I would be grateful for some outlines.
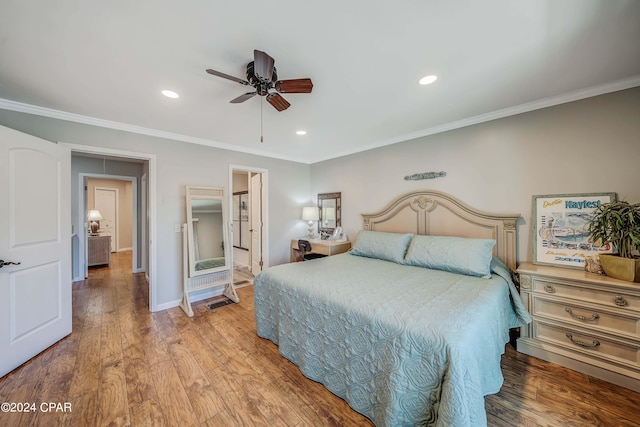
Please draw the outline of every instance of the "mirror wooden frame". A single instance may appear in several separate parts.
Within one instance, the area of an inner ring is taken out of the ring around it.
[[[341,192],[336,192],[332,193],[318,193],[318,205],[319,211],[318,232],[320,233],[324,232],[330,234],[334,232],[335,227],[340,227],[341,225]],[[323,227],[323,222],[324,220],[323,215],[325,215],[325,210],[323,209],[323,205],[324,201],[335,200],[335,219],[336,223],[334,227]]]

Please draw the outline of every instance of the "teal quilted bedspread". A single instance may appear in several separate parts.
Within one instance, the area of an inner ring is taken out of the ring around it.
[[[195,266],[195,270],[197,271],[221,267],[225,265],[225,257],[217,257],[219,258],[214,258],[197,261]]]
[[[297,365],[305,376],[323,384],[332,392],[347,401],[352,408],[370,419],[378,426],[486,426],[484,395],[498,392],[503,381],[500,365],[500,357],[509,338],[508,328],[529,323],[530,317],[521,301],[505,267],[498,262],[492,263],[492,279],[484,279],[346,254],[316,260],[277,266],[262,272],[255,279],[255,310],[258,335],[277,344],[282,355]]]

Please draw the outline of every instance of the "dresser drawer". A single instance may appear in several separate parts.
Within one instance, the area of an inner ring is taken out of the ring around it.
[[[625,293],[613,292],[585,285],[579,286],[566,282],[539,277],[533,277],[531,281],[531,288],[534,293],[545,294],[574,299],[582,301],[586,301],[611,307],[625,308],[640,313],[640,296]]]
[[[576,301],[570,300],[548,298],[543,295],[533,295],[531,311],[533,315],[574,324],[597,331],[605,332],[610,334],[623,336],[631,338],[640,339],[640,317],[632,313],[614,309],[608,309],[603,306],[595,306],[576,304]]]
[[[520,280],[520,294],[534,320],[521,330],[517,349],[522,352],[640,392],[640,285],[589,273],[582,270],[527,263],[522,263],[518,269]]]
[[[640,368],[640,343],[627,342],[620,340],[608,339],[596,334],[592,334],[575,329],[545,323],[534,319],[533,326],[533,338],[545,342],[551,343],[571,351],[615,362],[633,366],[635,368]]]

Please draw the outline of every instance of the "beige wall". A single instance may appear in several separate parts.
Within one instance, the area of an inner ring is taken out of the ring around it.
[[[249,187],[249,172],[234,172],[232,175],[233,188],[232,189],[233,192],[248,191]]]
[[[430,188],[451,193],[472,206],[489,212],[520,212],[518,260],[531,260],[531,196],[536,194],[573,193],[612,191],[630,201],[640,201],[640,188],[637,171],[640,164],[640,87],[472,126],[340,158],[308,165],[86,125],[10,111],[0,110],[0,124],[49,140],[155,154],[157,162],[157,304],[169,303],[181,298],[182,256],[181,234],[174,232],[174,225],[185,222],[185,184],[197,185],[228,186],[228,164],[238,164],[269,170],[269,265],[288,262],[290,239],[304,234],[305,224],[299,219],[302,206],[315,202],[317,193],[342,191],[343,227],[351,237],[361,228],[360,214],[379,210],[393,197],[415,189]],[[404,181],[403,176],[414,173],[443,170],[447,177],[424,181]]]
[[[229,164],[235,164],[268,171],[268,221],[269,235],[267,264],[274,265],[289,262],[289,240],[305,233],[305,223],[299,219],[300,207],[309,203],[309,165],[166,139],[32,115],[0,109],[0,124],[47,140],[151,154],[156,157],[156,239],[154,243],[157,255],[156,274],[156,303],[162,307],[176,303],[182,296],[182,234],[175,232],[175,224],[183,224],[186,220],[185,185],[219,186],[229,188]],[[75,185],[71,191],[77,192]]]
[[[519,240],[518,261],[532,260],[531,216],[533,195],[571,193],[616,192],[620,198],[635,202],[640,200],[640,88],[634,88],[493,121],[314,164],[311,168],[312,199],[317,193],[341,191],[343,228],[353,238],[361,226],[361,213],[375,212],[396,196],[414,190],[427,188],[448,192],[474,207],[491,212],[519,213],[523,216],[518,223]],[[427,171],[446,171],[447,177],[420,181],[405,181],[403,176]]]
[[[108,188],[113,188],[118,190],[118,207],[117,240],[118,244],[116,250],[128,250],[132,249],[133,243],[132,237],[133,229],[132,223],[133,219],[132,215],[133,205],[132,183],[130,181],[103,179],[87,178],[87,209],[94,209],[95,187]]]

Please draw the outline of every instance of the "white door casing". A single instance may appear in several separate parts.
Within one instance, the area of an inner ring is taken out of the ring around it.
[[[146,258],[147,262],[146,269],[149,286],[149,309],[153,312],[165,309],[162,305],[158,303],[157,298],[156,274],[157,268],[156,256],[157,252],[155,244],[156,238],[156,190],[157,162],[156,155],[147,153],[119,150],[102,147],[74,144],[61,142],[60,144],[66,146],[74,153],[82,153],[103,156],[109,156],[142,160],[147,162],[148,168],[146,172],[147,176],[146,197],[146,205],[147,209],[144,217],[142,226],[146,227],[148,243],[146,239],[142,244],[148,244],[148,250]],[[78,229],[83,230],[86,235],[86,217],[79,219]],[[84,253],[86,246],[86,239],[80,239],[80,244],[79,253]],[[78,212],[86,212],[86,206],[80,201]],[[82,193],[84,186],[81,180],[79,194]],[[115,176],[110,179],[119,179],[119,176]],[[81,197],[82,201],[86,201],[86,197]],[[84,174],[80,174],[81,179]],[[98,177],[105,177],[101,175]]]
[[[263,229],[262,208],[262,173],[251,174],[250,198],[251,234],[251,271],[253,275],[257,275],[263,269],[262,254],[262,233]]]
[[[71,333],[72,328],[71,293],[71,235],[70,150],[66,147],[0,126],[0,180],[4,186],[0,200],[0,259],[21,263],[0,268],[0,377],[7,373]]]
[[[141,253],[140,258],[141,262],[140,267],[136,272],[148,272],[148,259],[147,246],[144,244],[147,240],[147,228],[146,224],[148,223],[147,200],[147,175],[146,173],[141,176],[141,206],[138,214],[141,219],[140,223],[142,226],[140,232],[140,242],[143,242],[140,246]],[[134,218],[134,224],[137,223],[137,218]],[[136,237],[134,234],[134,242],[136,241]],[[134,249],[136,248],[136,244],[134,244]]]

